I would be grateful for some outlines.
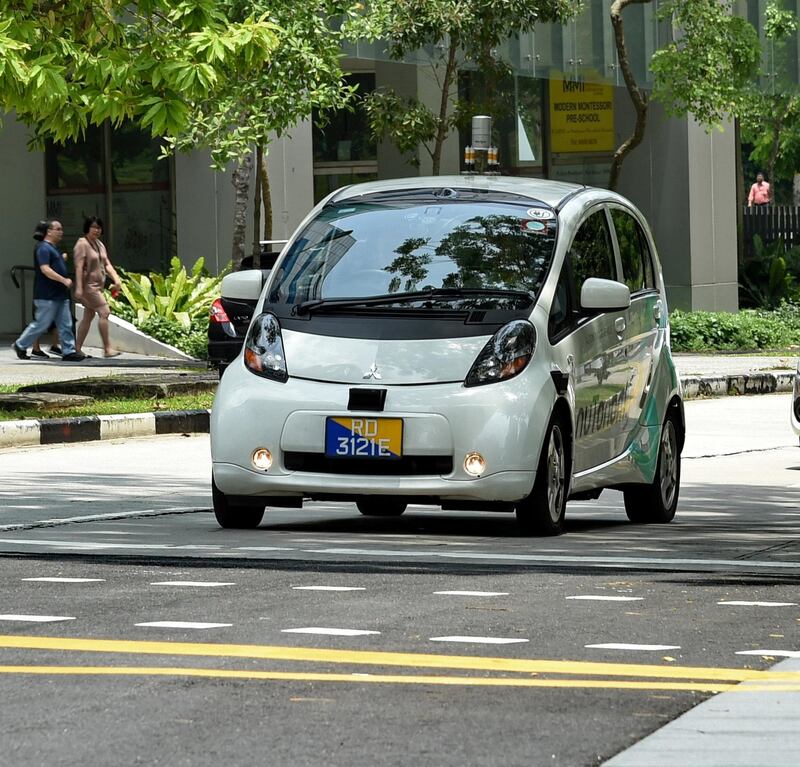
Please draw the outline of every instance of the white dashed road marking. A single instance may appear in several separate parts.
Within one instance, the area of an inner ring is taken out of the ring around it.
[[[191,581],[165,581],[163,582],[153,582],[149,585],[156,586],[176,586],[180,587],[184,586],[189,587],[215,587],[237,585],[232,582],[213,582]]]
[[[641,644],[615,643],[603,643],[601,644],[593,644],[585,645],[585,648],[596,649],[628,650],[635,651],[658,651],[680,649],[680,646],[673,645]]]
[[[484,597],[507,596],[509,592],[499,592],[477,591],[438,591],[433,594],[440,595],[467,596]]]
[[[339,592],[362,591],[366,590],[365,587],[348,587],[326,586],[295,586],[291,588],[294,590],[323,591]]]
[[[566,599],[571,600],[602,601],[617,601],[621,602],[634,601],[641,601],[643,597],[621,596],[599,595],[576,595],[572,596],[567,596]]]
[[[172,621],[157,621],[155,622],[147,622],[134,624],[137,626],[144,627],[167,628],[202,629],[229,627],[233,625],[229,623],[214,623],[194,622]]]
[[[800,651],[782,650],[778,650],[756,649],[758,650],[739,651],[735,653],[738,655],[761,656],[788,657],[786,658],[800,658]]]
[[[444,636],[440,637],[431,637],[429,641],[445,642],[471,643],[476,644],[503,644],[526,643],[531,640],[520,638],[486,637],[476,636]]]
[[[305,627],[307,628],[285,629],[281,633],[313,634],[317,635],[340,636],[344,636],[351,637],[367,635],[378,635],[382,632],[376,631],[349,629],[328,628],[320,627]]]
[[[29,578],[23,578],[22,581],[39,582],[64,583],[78,583],[101,582],[105,582],[105,579],[95,578],[87,578],[55,577],[33,577]]]
[[[777,607],[792,606],[796,606],[796,603],[786,602],[753,601],[720,601],[716,604],[722,605],[739,606]]]
[[[29,615],[19,614],[5,614],[0,616],[0,620],[7,621],[34,622],[41,623],[73,620],[77,619],[75,617],[63,616]]]

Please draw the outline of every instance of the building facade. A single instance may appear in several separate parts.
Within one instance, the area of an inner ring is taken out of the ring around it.
[[[16,333],[29,313],[31,272],[17,269],[17,278],[27,277],[27,296],[11,281],[11,269],[32,265],[32,227],[41,218],[56,217],[65,225],[64,247],[69,253],[86,215],[100,215],[106,222],[105,237],[112,261],[130,272],[166,269],[173,253],[189,266],[201,255],[212,274],[225,268],[231,257],[233,194],[229,173],[213,171],[204,151],[161,160],[159,143],[132,126],[94,128],[82,142],[29,151],[27,128],[7,114],[0,129],[0,203],[4,224],[0,232],[0,334]],[[503,82],[505,110],[494,119],[494,132],[502,172],[607,186],[611,155],[633,128],[633,111],[621,78],[606,1],[592,0],[578,19],[567,25],[543,25],[534,32],[511,39],[496,54],[509,64],[510,74]],[[646,139],[624,163],[619,189],[642,209],[654,229],[672,308],[737,310],[737,143],[732,125],[709,133],[691,120],[668,119],[657,104],[651,104]],[[415,157],[403,156],[391,143],[370,138],[363,109],[331,115],[323,128],[308,119],[271,144],[268,157],[274,239],[286,239],[315,203],[336,187],[365,180],[430,173],[430,158],[422,148]],[[391,61],[382,43],[352,45],[344,51],[343,67],[361,94],[387,87],[437,108],[436,51],[422,51],[410,61]],[[649,58],[672,32],[656,19],[657,2],[629,7],[625,17],[631,57],[639,83],[647,86]],[[451,133],[444,145],[441,173],[464,171],[463,149],[471,140],[467,127]],[[464,66],[454,87],[461,97],[479,96],[484,85],[480,71]],[[754,3],[741,2],[741,13],[752,13]]]

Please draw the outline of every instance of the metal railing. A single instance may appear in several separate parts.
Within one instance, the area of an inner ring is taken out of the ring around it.
[[[28,312],[29,304],[26,293],[26,277],[25,272],[30,272],[35,274],[36,268],[31,265],[13,265],[10,272],[12,281],[15,287],[20,290],[21,294],[20,307],[20,333],[28,325]]]

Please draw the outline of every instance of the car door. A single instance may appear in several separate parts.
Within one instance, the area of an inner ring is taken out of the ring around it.
[[[625,353],[631,374],[630,385],[626,402],[625,422],[615,449],[617,454],[622,453],[635,435],[635,430],[641,414],[653,369],[662,309],[662,300],[655,283],[653,263],[647,237],[641,224],[631,212],[622,206],[611,204],[609,208],[620,258],[621,281],[628,285],[631,293],[631,304],[625,315],[626,325],[624,341]]]
[[[623,340],[626,320],[623,312],[579,312],[574,330],[565,341],[572,347],[575,400],[574,471],[579,474],[614,458],[626,419],[624,409],[630,381],[630,367],[626,358]],[[618,280],[618,271],[611,232],[605,206],[599,205],[589,210],[580,223],[568,249],[566,262],[572,274],[573,296],[574,305],[579,308],[581,285],[590,277]]]

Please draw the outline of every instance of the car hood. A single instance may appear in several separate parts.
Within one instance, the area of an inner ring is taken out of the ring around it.
[[[399,385],[459,382],[464,380],[477,356],[491,336],[477,336],[446,339],[421,339],[391,340],[332,337],[284,330],[282,334],[289,376],[328,382],[349,384]]]

